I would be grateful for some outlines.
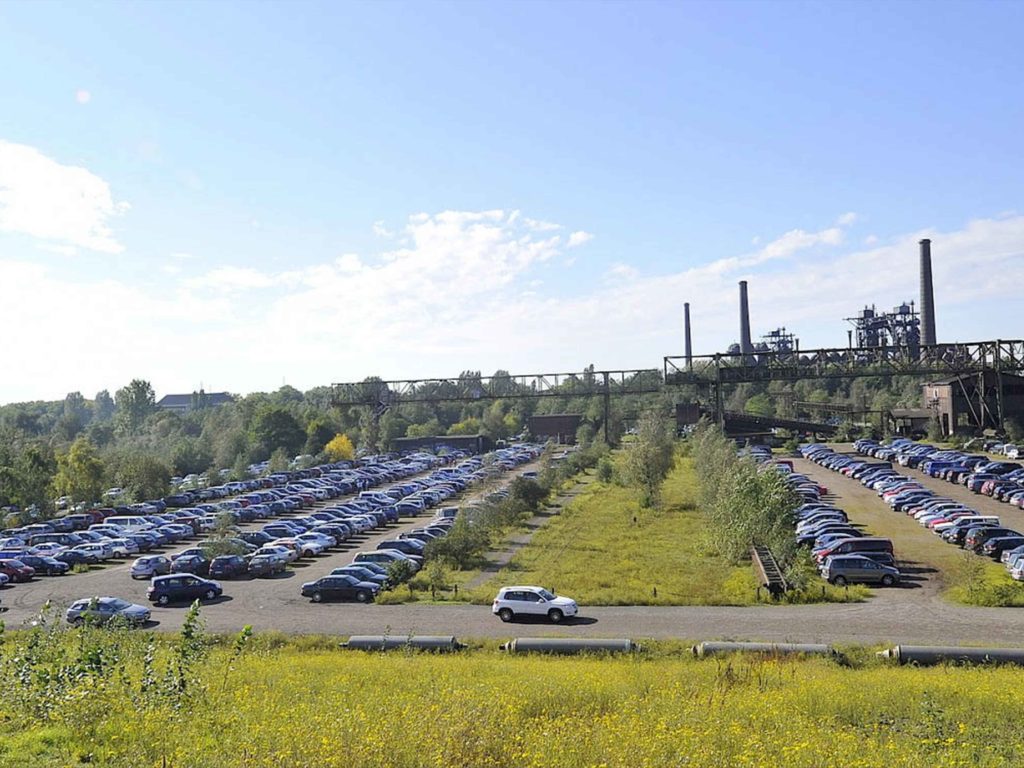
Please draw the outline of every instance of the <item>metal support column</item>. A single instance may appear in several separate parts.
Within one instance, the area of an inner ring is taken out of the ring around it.
[[[603,384],[604,390],[603,394],[604,406],[604,439],[606,444],[610,445],[609,431],[610,411],[610,387],[609,372],[603,370]]]
[[[1002,345],[1002,340],[997,341],[993,362],[995,371],[998,426],[999,431],[1003,432],[1005,428],[1004,393],[1003,386],[1001,353]]]
[[[716,375],[715,388],[715,419],[717,424],[724,429],[724,410],[722,394],[722,379],[721,354],[716,354],[714,358]]]

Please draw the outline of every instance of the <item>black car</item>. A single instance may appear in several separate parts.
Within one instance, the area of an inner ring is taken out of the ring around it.
[[[66,574],[71,568],[70,564],[61,561],[52,557],[33,555],[20,555],[19,558],[23,563],[35,569],[36,575],[44,575],[53,576]]]
[[[330,575],[313,582],[302,584],[301,595],[311,598],[314,603],[329,600],[354,600],[365,603],[372,601],[380,589],[379,585],[369,582],[361,581],[356,577],[349,575]]]
[[[237,537],[250,544],[259,547],[271,542],[274,541],[274,537],[262,531],[249,531],[239,533]]]
[[[286,563],[278,557],[267,555],[257,555],[247,562],[248,573],[253,576],[258,578],[263,577],[270,577],[286,571]]]
[[[233,578],[243,576],[248,574],[248,563],[244,557],[237,555],[226,555],[216,557],[209,563],[208,574],[211,578]]]
[[[76,550],[67,550],[53,557],[54,559],[72,566],[80,564],[91,565],[99,562],[98,558],[90,554]]]
[[[171,574],[162,576],[158,576],[153,579],[147,592],[149,601],[163,605],[178,601],[191,601],[197,599],[213,600],[221,595],[223,591],[221,586],[218,582],[201,578],[191,574]]]
[[[330,573],[331,576],[342,575],[348,575],[354,577],[358,580],[376,584],[382,589],[386,589],[389,584],[389,580],[387,576],[376,572],[357,564],[352,564],[333,569]]]
[[[172,562],[171,569],[172,573],[188,573],[201,576],[209,575],[211,561],[203,556],[197,555],[186,555],[175,558]]]

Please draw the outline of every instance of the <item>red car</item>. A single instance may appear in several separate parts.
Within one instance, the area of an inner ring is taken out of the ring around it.
[[[7,575],[12,582],[25,582],[31,580],[35,573],[33,568],[16,559],[0,559],[0,573]]]

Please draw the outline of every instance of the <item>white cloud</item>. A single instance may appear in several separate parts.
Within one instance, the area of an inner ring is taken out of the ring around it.
[[[593,239],[593,234],[583,231],[576,231],[571,234],[567,244],[570,248],[582,245]]]
[[[124,247],[114,238],[109,222],[129,208],[127,203],[114,203],[108,183],[84,168],[62,164],[44,155],[32,147],[0,140],[0,231],[28,235],[55,246],[75,246],[89,250],[114,254],[122,252]]]
[[[394,233],[387,229],[383,221],[378,221],[373,223],[373,233],[379,237],[390,239],[394,237]]]
[[[275,284],[275,277],[252,268],[227,266],[214,269],[201,276],[190,278],[185,281],[185,287],[192,289],[214,291],[227,291],[234,292],[255,289],[269,288]]]
[[[90,91],[84,89],[80,89],[76,91],[75,98],[77,103],[83,105],[90,103],[92,97]]]
[[[956,230],[907,232],[875,247],[846,246],[831,226],[816,232],[793,230],[770,242],[771,258],[760,252],[681,270],[639,274],[629,262],[614,264],[596,284],[566,286],[550,278],[549,263],[565,260],[568,239],[556,229],[538,230],[514,211],[450,212],[412,216],[397,234],[409,244],[382,254],[344,254],[314,267],[274,274],[246,267],[221,267],[196,277],[165,278],[159,289],[111,280],[73,278],[40,265],[0,260],[0,305],[29,332],[11,335],[8,354],[18,361],[18,376],[0,380],[0,400],[61,397],[68,391],[113,389],[138,376],[150,379],[159,393],[191,390],[200,379],[237,392],[277,388],[283,376],[300,388],[379,375],[389,379],[453,374],[466,368],[492,371],[500,367],[521,373],[579,369],[592,362],[600,368],[659,367],[662,356],[682,353],[681,306],[690,301],[696,353],[720,351],[737,338],[737,279],[748,279],[755,337],[783,324],[797,333],[804,348],[845,344],[847,318],[866,303],[886,309],[917,297],[918,239],[932,237],[939,340],[999,337],[1006,319],[1024,311],[1017,289],[1024,279],[1024,216],[978,220]],[[52,307],[75,307],[74,324]],[[1000,314],[976,310],[996,305],[1005,308]]]
[[[840,226],[850,226],[858,220],[858,215],[854,212],[847,212],[838,217],[836,224]]]
[[[864,244],[869,246],[873,246],[879,242],[879,238],[874,234],[867,236],[864,240]]]

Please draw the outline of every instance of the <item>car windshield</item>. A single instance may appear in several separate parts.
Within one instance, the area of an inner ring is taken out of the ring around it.
[[[541,589],[539,592],[542,598],[549,601],[554,600],[556,596],[550,592],[545,589]]]
[[[125,600],[117,598],[112,598],[105,602],[115,610],[123,610],[131,606],[131,603]]]

